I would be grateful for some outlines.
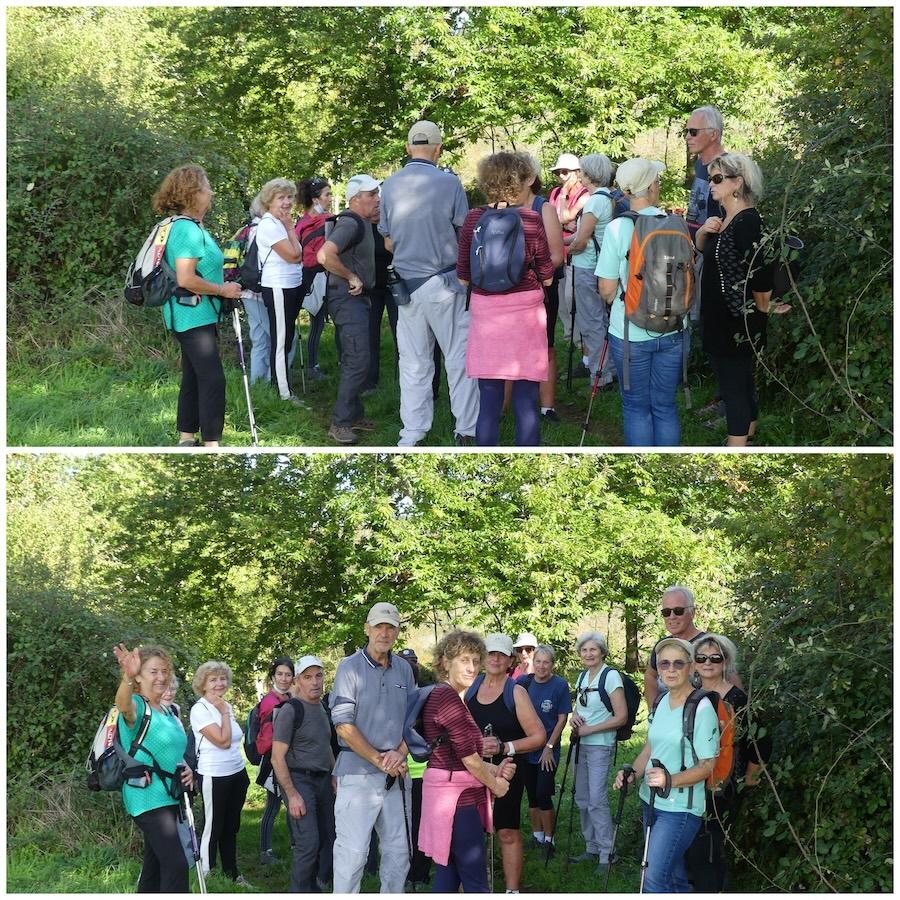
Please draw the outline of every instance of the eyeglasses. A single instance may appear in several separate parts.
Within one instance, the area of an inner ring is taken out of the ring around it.
[[[722,183],[726,178],[731,179],[735,179],[741,176],[735,175],[725,175],[720,173],[716,173],[716,174],[709,176],[709,181],[712,183],[717,185]]]
[[[676,616],[682,616],[685,612],[687,610],[693,609],[693,607],[683,607],[679,606],[677,607],[661,609],[661,614],[663,618],[667,618],[674,614]]]
[[[683,136],[688,137],[686,136],[696,137],[700,131],[709,130],[717,130],[712,128],[707,127],[705,128],[685,128],[683,131]]]
[[[660,671],[665,671],[671,668],[679,671],[683,669],[688,665],[687,661],[680,659],[674,660],[658,660],[658,667]]]
[[[721,654],[697,654],[694,658],[696,663],[702,664],[708,662],[714,663],[716,664],[723,663],[725,657]]]

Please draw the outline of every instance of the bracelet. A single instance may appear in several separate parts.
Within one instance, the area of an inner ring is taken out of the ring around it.
[[[545,747],[548,749],[554,749],[554,746],[552,742],[549,742],[545,744]]]
[[[511,740],[507,745],[507,751],[506,756],[511,757],[515,755],[514,743]]]

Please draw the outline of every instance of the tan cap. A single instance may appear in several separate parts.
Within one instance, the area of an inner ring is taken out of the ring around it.
[[[511,657],[514,655],[514,651],[512,641],[510,637],[501,633],[494,633],[488,635],[485,639],[486,652],[500,652]]]
[[[667,637],[658,642],[654,649],[658,657],[659,653],[667,647],[676,646],[685,652],[690,660],[693,661],[693,653],[694,649],[691,643],[683,639],[674,637]]]
[[[407,142],[409,145],[432,146],[442,145],[442,140],[441,131],[435,123],[427,120],[420,120],[410,128]]]
[[[665,169],[665,164],[640,158],[634,158],[626,161],[619,166],[615,177],[615,181],[623,191],[633,194],[638,193],[648,188],[659,176]]]
[[[367,616],[366,623],[372,626],[385,623],[391,624],[396,627],[400,627],[400,618],[398,609],[392,604],[384,602],[380,602],[373,605]]]

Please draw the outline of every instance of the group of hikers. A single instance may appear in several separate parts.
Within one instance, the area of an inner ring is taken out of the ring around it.
[[[222,872],[242,886],[248,883],[238,870],[237,837],[249,782],[241,746],[260,767],[257,781],[268,793],[260,830],[260,863],[274,864],[273,828],[284,803],[292,853],[290,892],[358,893],[367,866],[378,873],[383,894],[424,889],[430,879],[432,892],[493,892],[494,853],[485,849],[485,835],[498,835],[505,893],[520,892],[525,848],[533,849],[547,865],[556,852],[558,830],[552,797],[562,793],[573,756],[572,796],[579,813],[585,851],[574,853],[570,818],[569,862],[596,865],[596,878],[607,877],[616,859],[616,836],[623,805],[613,823],[608,788],[624,793],[638,781],[646,836],[641,871],[642,892],[720,891],[728,888],[726,837],[748,788],[756,784],[770,753],[769,740],[757,736],[737,668],[737,650],[728,637],[699,630],[694,624],[695,600],[689,588],[674,584],[661,595],[661,617],[668,634],[656,643],[645,672],[643,694],[651,720],[644,748],[610,780],[619,738],[630,733],[641,697],[630,677],[608,665],[607,639],[597,631],[584,631],[574,643],[582,667],[573,687],[554,671],[557,653],[530,633],[510,636],[454,629],[436,642],[431,684],[411,648],[393,653],[402,626],[399,610],[387,601],[373,604],[365,620],[366,645],[339,662],[329,693],[325,694],[325,664],[315,655],[275,658],[268,669],[269,687],[242,730],[226,697],[233,675],[227,663],[209,660],[198,667],[191,682],[198,699],[191,709],[187,734],[174,698],[177,685],[168,653],[160,647],[114,648],[123,674],[116,696],[120,742],[147,771],[122,787],[124,806],[144,835],[144,856],[138,892],[187,892],[189,867],[179,839],[179,787],[202,794],[204,819],[197,864],[205,875],[220,856]],[[532,839],[523,842],[520,805],[526,792]],[[556,785],[565,726],[571,733],[561,786]],[[557,876],[542,889],[560,889]]]
[[[517,446],[538,446],[542,428],[556,426],[556,328],[561,316],[564,339],[580,349],[573,378],[594,375],[591,396],[618,383],[627,446],[677,446],[682,434],[675,394],[686,377],[691,331],[702,323],[702,345],[718,380],[719,394],[707,411],[716,415],[724,405],[729,445],[742,446],[754,438],[758,412],[753,370],[766,338],[767,315],[790,307],[772,302],[773,266],[761,249],[764,225],[755,207],[762,195],[762,174],[751,158],[723,149],[723,119],[717,107],[704,106],[692,112],[683,131],[695,168],[686,217],[659,208],[661,163],[637,157],[615,165],[604,153],[560,154],[551,170],[556,183],[545,199],[539,160],[523,152],[493,152],[478,163],[478,184],[488,203],[470,210],[460,178],[438,165],[444,143],[440,128],[430,120],[414,123],[406,138],[407,164],[383,182],[366,173],[351,177],[343,190],[347,208],[334,216],[332,185],[320,176],[298,183],[279,177],[266,183],[251,203],[251,219],[239,233],[242,252],[255,242],[254,271],[241,282],[226,276],[223,253],[202,223],[214,196],[204,169],[189,164],[169,172],[152,201],[159,215],[175,216],[164,250],[180,289],[163,308],[164,320],[182,348],[182,378],[176,415],[180,446],[218,446],[224,426],[225,384],[216,331],[226,301],[242,302],[251,327],[250,381],[271,381],[283,401],[303,407],[290,369],[299,348],[301,381],[322,379],[319,347],[327,315],[334,321],[340,376],[328,434],[338,445],[352,445],[377,425],[365,415],[363,398],[378,387],[381,326],[385,309],[395,341],[400,391],[400,446],[417,446],[427,441],[444,364],[457,445],[497,446],[503,409],[513,407]],[[311,315],[305,363],[295,324],[302,307]]]

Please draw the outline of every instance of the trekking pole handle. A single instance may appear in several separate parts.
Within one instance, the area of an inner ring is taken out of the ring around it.
[[[651,766],[662,770],[665,777],[665,783],[663,787],[650,787],[651,795],[656,794],[665,799],[669,796],[672,785],[672,779],[671,774],[662,762],[658,759],[651,759]]]

